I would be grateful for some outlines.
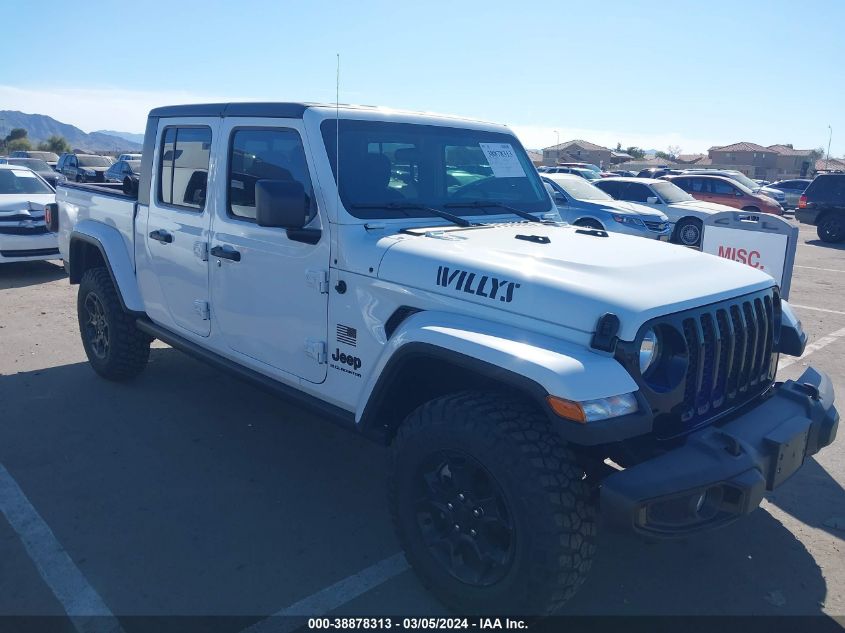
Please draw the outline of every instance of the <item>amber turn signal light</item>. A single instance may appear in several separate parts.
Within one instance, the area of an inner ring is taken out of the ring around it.
[[[545,398],[549,405],[555,413],[559,416],[575,422],[586,423],[587,419],[584,409],[579,403],[564,399],[550,395]]]

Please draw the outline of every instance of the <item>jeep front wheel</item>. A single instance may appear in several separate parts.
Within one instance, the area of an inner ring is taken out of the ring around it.
[[[123,309],[110,275],[105,268],[100,267],[87,270],[80,283],[77,301],[77,311],[81,337],[86,354],[91,365],[98,374],[110,380],[120,381],[132,378],[143,370],[148,360],[151,340],[149,336],[137,329],[133,318]]]
[[[574,455],[550,428],[544,414],[520,399],[479,392],[465,392],[434,399],[415,410],[400,428],[391,448],[390,505],[395,526],[408,560],[426,587],[457,612],[541,615],[554,611],[570,598],[585,579],[594,553],[595,506]]]

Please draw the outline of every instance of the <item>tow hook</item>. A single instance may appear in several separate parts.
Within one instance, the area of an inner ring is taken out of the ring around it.
[[[719,435],[721,438],[725,440],[725,444],[724,449],[732,456],[737,457],[742,454],[742,447],[738,440],[734,437],[724,432],[720,432]]]
[[[816,401],[820,400],[820,395],[818,387],[808,382],[798,384],[798,387],[802,389],[810,398]]]

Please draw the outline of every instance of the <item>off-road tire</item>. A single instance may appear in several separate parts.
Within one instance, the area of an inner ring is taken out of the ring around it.
[[[112,381],[124,381],[136,377],[145,367],[149,358],[151,338],[136,327],[134,318],[123,309],[110,275],[106,268],[100,267],[87,270],[80,283],[77,300],[77,313],[83,346],[92,368],[101,376]],[[90,314],[86,303],[89,299],[98,302],[102,308],[103,320],[108,332],[108,345],[104,353],[96,353],[97,344],[91,327],[87,325]]]
[[[837,214],[832,212],[828,212],[819,218],[817,226],[817,234],[820,240],[827,243],[839,243],[845,241],[845,222],[841,216],[841,213]]]
[[[605,230],[601,223],[596,220],[587,218],[589,219],[581,219],[575,222],[574,225],[580,227],[598,230]]]
[[[428,401],[409,415],[399,429],[390,449],[389,502],[394,525],[408,560],[424,585],[446,605],[460,613],[541,616],[555,611],[574,595],[589,571],[595,549],[596,503],[576,462],[575,455],[549,427],[548,419],[535,407],[520,398],[483,392],[462,392]],[[500,487],[513,522],[513,553],[502,578],[490,586],[478,587],[458,580],[437,560],[423,540],[414,496],[421,466],[444,450],[465,453],[482,465]]]
[[[680,244],[686,246],[691,246],[695,247],[700,246],[703,234],[703,225],[700,220],[693,218],[686,218],[676,223],[675,234],[675,241]],[[693,234],[692,230],[694,227],[697,237],[693,240],[691,239]]]

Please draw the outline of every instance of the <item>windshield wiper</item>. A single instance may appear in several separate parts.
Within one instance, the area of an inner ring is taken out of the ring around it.
[[[512,207],[503,203],[496,201],[490,201],[474,200],[476,201],[447,203],[443,206],[451,208],[474,208],[495,207],[504,209],[516,215],[532,222],[544,224],[548,224],[548,222],[537,218],[532,214],[526,211]]]
[[[436,208],[414,203],[385,202],[383,203],[358,203],[350,205],[353,208],[378,208],[396,210],[423,210],[447,220],[460,227],[466,227],[477,226],[479,225],[464,218]]]

